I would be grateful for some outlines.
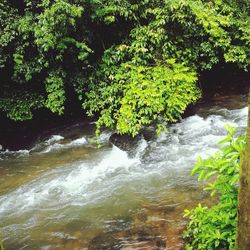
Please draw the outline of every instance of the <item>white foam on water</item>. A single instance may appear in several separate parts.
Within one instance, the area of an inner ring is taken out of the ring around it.
[[[7,149],[3,151],[0,151],[0,160],[4,160],[6,158],[12,157],[16,158],[25,157],[29,156],[30,151],[28,150],[22,150],[12,151]]]
[[[227,124],[231,125],[233,127],[241,126],[240,127],[242,133],[246,126],[248,110],[246,107],[242,109],[232,110],[226,110],[228,114],[227,117],[220,115],[210,115],[206,118],[196,115],[183,119],[181,122],[170,126],[169,133],[163,132],[158,139],[150,144],[150,149],[151,151],[146,158],[147,162],[155,162],[159,163],[166,162],[166,169],[176,169],[176,171],[182,171],[183,168],[187,169],[191,169],[194,165],[198,156],[206,157],[210,154],[214,154],[219,148],[218,142],[225,138],[227,132],[225,128]],[[156,164],[150,164],[151,167]],[[161,170],[164,171],[163,167]]]
[[[45,143],[50,145],[56,142],[60,141],[64,139],[64,137],[60,135],[52,135],[49,139],[45,141]]]
[[[0,196],[0,218],[17,218],[29,212],[41,210],[59,210],[66,206],[82,206],[96,202],[103,202],[120,188],[138,184],[141,193],[146,192],[151,188],[147,186],[143,186],[147,178],[154,177],[166,179],[167,185],[173,185],[180,182],[182,186],[185,181],[192,181],[188,176],[188,171],[192,169],[199,155],[206,157],[208,153],[213,154],[219,147],[217,144],[227,133],[225,129],[226,123],[235,126],[239,124],[244,128],[246,127],[248,110],[244,109],[232,110],[227,110],[228,116],[218,115],[210,115],[206,118],[196,115],[183,119],[181,122],[171,126],[168,133],[162,134],[160,138],[152,141],[141,140],[135,149],[132,158],[125,152],[114,146],[111,148],[104,147],[96,151],[95,158],[55,169],[7,194]],[[58,140],[50,141],[51,145],[48,146],[45,153],[58,149],[85,145],[89,139],[82,137],[65,144],[61,143],[62,138],[57,137]]]
[[[42,151],[40,153],[44,154],[55,151],[65,148],[63,144],[56,143],[48,146]]]
[[[81,138],[76,139],[71,142],[70,143],[65,145],[66,146],[72,146],[85,145],[89,142],[88,141],[85,137],[81,137]]]
[[[108,141],[110,137],[113,133],[114,132],[109,131],[105,131],[103,132],[102,132],[99,138],[99,142],[102,143],[104,143]]]
[[[126,173],[130,167],[139,162],[136,158],[133,159],[129,158],[127,153],[121,150],[115,146],[113,146],[112,151],[106,156],[102,159],[100,163],[99,163],[93,167],[90,167],[85,164],[80,165],[76,170],[70,173],[62,184],[62,188],[70,195],[83,194],[87,186],[94,183],[96,184],[100,183],[111,176],[116,170],[123,169]]]
[[[143,154],[145,150],[148,146],[148,143],[144,138],[140,140],[136,149],[136,158],[138,158]]]
[[[29,151],[32,153],[47,153],[51,151],[56,150],[60,148],[62,148],[60,143],[57,143],[65,139],[64,138],[64,137],[60,135],[52,135],[50,138],[44,141],[38,143]]]
[[[88,141],[85,136],[81,137],[71,141],[72,142],[66,143],[57,143],[60,141],[64,139],[64,137],[56,135],[54,136],[52,136],[46,143],[50,144],[44,148],[40,153],[44,153],[43,154],[56,151],[65,149],[69,148],[78,147],[83,145],[87,145],[88,143]]]
[[[60,200],[64,204],[67,202],[73,202],[76,198],[79,202],[84,198],[83,202],[91,202],[91,193],[98,185],[101,189],[98,191],[102,191],[102,182],[106,182],[113,177],[116,178],[117,176],[114,172],[123,170],[123,173],[128,173],[129,168],[139,163],[139,159],[135,158],[133,159],[129,158],[127,153],[114,146],[108,154],[107,153],[99,163],[95,164],[89,162],[73,165],[75,166],[67,167],[63,172],[61,169],[57,171],[52,171],[39,179],[25,185],[24,185],[6,196],[0,196],[0,214],[12,214],[25,212],[25,211],[34,209],[35,206],[40,207],[43,202],[49,202],[48,207],[53,203],[60,204]]]

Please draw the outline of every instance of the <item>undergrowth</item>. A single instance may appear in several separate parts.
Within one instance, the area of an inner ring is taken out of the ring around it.
[[[184,211],[184,217],[186,217],[190,220],[184,233],[184,238],[188,242],[185,248],[187,250],[195,249],[210,250],[220,250],[227,249],[231,250],[235,249],[237,212],[238,192],[239,171],[240,165],[240,159],[245,146],[245,136],[236,137],[235,133],[236,129],[229,126],[226,127],[228,134],[226,138],[220,142],[222,148],[212,156],[206,159],[199,157],[196,165],[192,171],[192,175],[198,174],[198,181],[207,181],[207,186],[203,189],[210,191],[213,197],[216,193],[218,197],[218,203],[209,208],[200,204],[194,209]]]

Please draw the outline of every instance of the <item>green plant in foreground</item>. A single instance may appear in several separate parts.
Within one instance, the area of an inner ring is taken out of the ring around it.
[[[190,220],[184,233],[184,238],[189,242],[186,246],[186,250],[195,249],[213,250],[218,249],[235,249],[236,229],[237,207],[238,186],[239,176],[240,158],[245,146],[245,136],[241,136],[236,139],[235,132],[236,129],[229,126],[227,126],[228,135],[224,140],[219,143],[224,147],[212,156],[207,159],[203,159],[199,158],[196,165],[192,171],[192,174],[198,174],[198,181],[207,181],[208,186],[203,189],[211,191],[211,197],[218,193],[218,203],[210,208],[204,207],[200,204],[194,210],[185,210],[184,218],[185,216]]]

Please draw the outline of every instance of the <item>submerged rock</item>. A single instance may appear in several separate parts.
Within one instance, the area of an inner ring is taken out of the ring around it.
[[[88,249],[92,250],[101,249],[99,250],[110,249],[121,249],[122,245],[122,244],[121,240],[115,238],[112,234],[108,233],[100,233],[100,234],[93,238],[90,243],[88,247]]]

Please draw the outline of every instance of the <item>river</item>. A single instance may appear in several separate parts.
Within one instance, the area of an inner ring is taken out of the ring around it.
[[[153,137],[147,140],[142,139],[127,152],[121,150],[109,142],[111,131],[103,131],[100,139],[101,147],[95,145],[94,124],[75,123],[71,126],[52,131],[47,138],[40,137],[28,150],[12,151],[6,150],[0,153],[0,235],[6,250],[27,249],[36,250],[63,249],[98,249],[184,249],[181,234],[186,222],[182,217],[184,208],[192,208],[199,202],[209,203],[209,194],[201,190],[204,183],[198,183],[195,177],[190,176],[190,172],[199,154],[204,157],[215,152],[218,148],[217,142],[226,136],[225,125],[239,126],[238,133],[243,133],[246,126],[247,116],[246,99],[239,96],[224,101],[202,106],[198,108],[195,114],[169,127],[169,133],[163,133],[158,137]]]

